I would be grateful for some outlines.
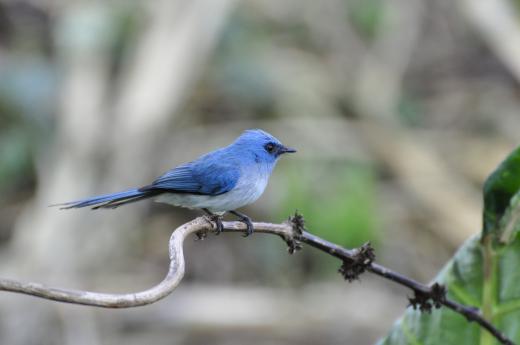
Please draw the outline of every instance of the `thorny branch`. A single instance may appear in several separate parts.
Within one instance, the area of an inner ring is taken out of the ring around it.
[[[301,249],[301,244],[304,243],[340,259],[343,263],[339,271],[348,282],[358,279],[361,274],[367,271],[409,288],[414,292],[414,297],[409,299],[410,305],[424,312],[430,312],[434,308],[447,307],[464,316],[470,321],[474,321],[487,330],[502,344],[515,345],[512,341],[481,316],[478,309],[460,304],[447,298],[445,287],[437,283],[427,286],[373,262],[376,258],[373,248],[367,243],[356,249],[346,249],[306,232],[303,216],[296,214],[283,224],[261,223],[253,223],[255,232],[278,235],[287,243],[289,254]],[[196,234],[199,239],[205,238],[207,233],[215,230],[215,225],[202,216],[175,229],[170,237],[169,246],[170,265],[166,277],[157,285],[147,290],[135,293],[119,294],[110,294],[50,287],[37,283],[25,283],[14,280],[0,278],[0,291],[7,291],[25,294],[56,301],[77,304],[109,308],[127,308],[141,306],[153,303],[169,295],[178,285],[184,276],[185,268],[185,263],[183,251],[183,242],[191,234]],[[223,222],[225,232],[246,232],[246,227],[242,222]]]

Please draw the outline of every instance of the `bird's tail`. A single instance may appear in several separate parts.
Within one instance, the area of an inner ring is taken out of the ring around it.
[[[142,200],[157,195],[157,191],[141,191],[138,189],[129,189],[121,192],[96,196],[80,200],[60,204],[52,205],[50,206],[61,206],[61,209],[66,209],[88,207],[93,206],[92,209],[107,208],[116,208],[122,205]]]

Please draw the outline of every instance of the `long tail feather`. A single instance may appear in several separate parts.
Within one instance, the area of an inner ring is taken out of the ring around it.
[[[92,209],[105,208],[116,208],[124,204],[130,203],[151,197],[156,195],[158,193],[143,192],[135,189],[128,190],[116,193],[101,195],[93,197],[75,201],[60,204],[52,205],[53,206],[62,206],[59,208],[64,209],[79,208],[93,206]]]

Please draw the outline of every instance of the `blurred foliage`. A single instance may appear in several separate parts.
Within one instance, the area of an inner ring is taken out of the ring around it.
[[[17,61],[4,73],[0,72],[0,78],[4,81],[0,87],[0,191],[6,192],[15,191],[19,185],[28,186],[34,179],[34,155],[38,150],[42,149],[41,144],[52,139],[52,120],[50,114],[52,107],[53,92],[55,91],[55,81],[51,66],[32,59],[22,60]]]
[[[398,105],[398,109],[397,113],[399,116],[401,121],[405,124],[412,127],[415,126],[419,126],[424,122],[423,116],[424,112],[422,111],[421,106],[420,100],[415,97],[411,94],[403,94]]]
[[[384,13],[385,2],[381,0],[357,0],[348,2],[349,14],[349,18],[361,36],[368,40],[371,40],[375,38],[379,32],[381,25]]]
[[[219,107],[217,116],[220,121],[224,117],[241,117],[254,116],[258,118],[270,118],[273,114],[273,105],[276,99],[274,78],[269,72],[265,55],[266,50],[270,37],[270,28],[246,11],[238,11],[230,20],[225,27],[215,54],[215,59],[209,77],[209,92],[218,94],[212,94],[208,97],[213,106]]]
[[[292,213],[296,209],[304,215],[307,227],[311,232],[328,240],[347,247],[356,247],[369,240],[377,243],[379,233],[377,232],[379,221],[376,202],[376,185],[375,174],[371,166],[361,164],[342,162],[323,162],[318,165],[314,163],[303,163],[303,167],[294,165],[285,174],[286,180],[283,200],[278,214],[282,217]]]
[[[117,11],[114,10],[113,17],[113,23],[110,28],[111,30],[110,45],[111,55],[111,72],[112,76],[117,77],[121,71],[122,61],[129,55],[132,45],[135,41],[135,37],[140,33],[143,28],[143,24],[134,13],[136,11],[131,7],[123,6],[119,6]]]
[[[0,100],[0,189],[1,195],[6,195],[15,190],[17,186],[31,179],[32,157],[30,153],[31,149],[30,144],[31,140],[30,136],[23,123],[18,116],[21,111],[3,96]]]
[[[49,14],[38,7],[23,2],[8,4],[0,4],[0,16],[3,20],[0,30],[0,48],[7,47],[10,54],[3,54],[0,63],[0,130],[0,190],[2,198],[18,200],[23,188],[30,195],[35,177],[35,158],[41,151],[46,149],[45,144],[52,140],[52,132],[54,124],[52,115],[56,105],[56,96],[58,80],[56,66],[53,61],[53,51],[51,41],[51,22]]]
[[[10,191],[19,184],[25,183],[28,177],[26,173],[32,169],[32,158],[30,154],[30,148],[28,144],[28,139],[25,132],[19,129],[15,129],[6,132],[2,132],[0,138],[0,192]]]
[[[484,212],[485,224],[481,237],[473,237],[464,244],[435,280],[447,286],[449,297],[463,304],[479,308],[485,318],[495,325],[515,342],[520,342],[520,292],[518,264],[520,257],[520,175],[520,148],[517,148],[486,181],[484,193],[485,197],[485,208]],[[462,316],[446,308],[438,309],[429,314],[409,308],[404,316],[393,328],[386,339],[379,342],[386,345],[401,344],[498,344],[491,334],[474,323],[470,323]]]

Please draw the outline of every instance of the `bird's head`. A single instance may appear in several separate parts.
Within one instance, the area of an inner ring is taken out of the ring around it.
[[[235,145],[241,149],[251,153],[257,163],[275,163],[280,156],[286,153],[293,153],[297,150],[285,146],[276,138],[270,134],[260,129],[251,129],[243,132],[240,137],[237,138],[233,145]]]

